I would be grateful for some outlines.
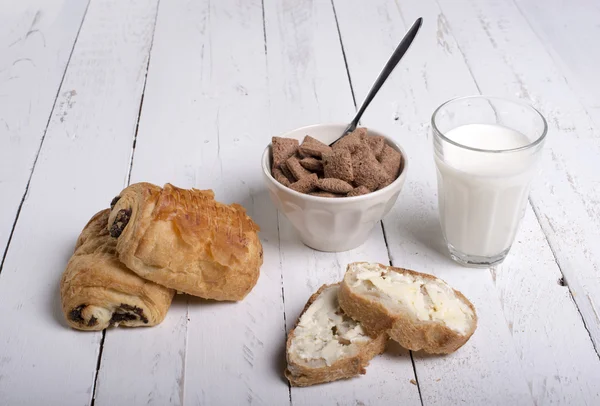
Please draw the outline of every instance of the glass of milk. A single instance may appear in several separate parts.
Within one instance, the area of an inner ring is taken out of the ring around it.
[[[470,266],[488,267],[502,262],[510,250],[528,202],[529,187],[534,176],[547,131],[547,125],[544,118],[537,110],[525,103],[493,97],[469,96],[451,100],[441,105],[432,115],[432,128],[434,143],[434,153],[437,170],[439,207],[441,227],[452,258],[463,265]]]

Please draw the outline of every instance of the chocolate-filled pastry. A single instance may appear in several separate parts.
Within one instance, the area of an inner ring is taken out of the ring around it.
[[[75,251],[68,263],[61,280],[60,289],[63,312],[69,325],[80,330],[102,330],[111,325],[122,325],[130,327],[145,326],[154,326],[163,320],[171,303],[175,291],[139,277],[118,260],[116,253],[117,240],[110,236],[107,226],[110,210],[106,209],[94,215],[83,230],[77,241]]]
[[[237,204],[227,205],[215,201],[212,190],[181,189],[167,183],[163,188],[147,183],[138,183],[125,188],[114,201],[109,219],[108,229],[117,242],[117,252],[120,260],[141,277],[188,294],[208,299],[237,301],[243,299],[256,284],[263,261],[263,251],[257,232],[259,228],[246,213],[243,207]]]

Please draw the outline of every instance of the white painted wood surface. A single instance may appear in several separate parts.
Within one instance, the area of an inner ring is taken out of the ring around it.
[[[458,1],[378,0],[229,0],[216,2],[188,0],[94,0],[10,1],[0,4],[0,230],[0,252],[8,251],[0,272],[0,405],[24,404],[171,405],[295,405],[600,404],[600,269],[599,127],[597,81],[590,66],[600,58],[597,48],[574,45],[594,37],[600,8],[590,0],[550,1],[554,10],[529,0]],[[220,201],[241,203],[260,226],[266,259],[257,286],[245,300],[236,304],[214,303],[178,295],[163,324],[150,329],[110,329],[104,334],[68,330],[59,311],[58,282],[79,231],[92,214],[104,207],[129,180],[213,189]],[[262,183],[259,158],[270,137],[309,123],[348,121],[368,89],[406,29],[418,15],[426,20],[413,46],[365,115],[362,123],[396,135],[409,154],[409,177],[396,206],[370,239],[355,251],[333,254],[315,252],[300,243],[291,225],[275,210]],[[495,270],[462,269],[448,260],[438,223],[435,175],[428,121],[434,108],[449,97],[479,92],[521,97],[535,104],[549,120],[550,130],[544,162],[514,248],[506,262]],[[395,346],[372,361],[364,377],[306,388],[289,388],[283,377],[285,338],[309,296],[322,284],[339,281],[348,262],[359,260],[378,261],[436,274],[464,292],[478,309],[479,327],[468,344],[450,357],[415,355]],[[32,171],[28,194],[14,223]],[[45,138],[33,168],[43,134]]]
[[[127,173],[147,60],[154,17],[149,0],[125,3],[114,0],[91,3],[61,87],[32,179],[0,276],[0,404],[5,405],[36,405],[40,404],[73,405],[89,404],[92,396],[102,333],[83,333],[69,330],[62,315],[58,288],[60,277],[71,254],[78,234],[94,213],[108,205],[111,195],[122,188]]]
[[[505,323],[482,324],[496,318],[483,312],[501,316],[502,298],[497,296],[491,275],[475,275],[478,271],[462,272],[448,262],[438,223],[435,172],[432,156],[428,121],[433,110],[442,101],[458,95],[478,92],[460,50],[444,16],[436,4],[405,1],[399,7],[384,1],[367,4],[358,1],[335,3],[353,84],[358,100],[366,94],[374,77],[396,44],[389,26],[409,24],[419,15],[431,23],[424,26],[411,55],[407,57],[405,68],[399,68],[362,120],[367,127],[372,122],[390,133],[398,134],[410,157],[422,157],[411,161],[411,175],[399,203],[385,222],[392,259],[395,265],[429,270],[459,288],[475,302],[480,316],[480,324],[469,349],[446,358],[428,358],[416,363],[420,387],[425,400],[431,392],[430,402],[446,403],[453,392],[458,395],[455,401],[473,396],[470,403],[505,403],[510,393],[522,399],[524,390],[509,379],[499,380],[497,386],[481,385],[480,376],[504,376],[518,378],[511,371],[524,368],[529,386],[535,386],[534,400],[541,404],[550,399],[575,399],[573,392],[583,391],[582,399],[596,399],[597,391],[589,392],[590,383],[598,380],[600,364],[582,323],[567,336],[560,336],[534,326],[524,334],[507,329]],[[541,326],[558,330],[579,312],[568,295],[553,295],[540,298],[537,294],[532,308],[514,306],[506,316],[519,319],[534,314]],[[520,279],[530,292],[543,282],[544,286],[557,285],[558,278],[548,273],[548,264],[529,263],[510,268],[511,279]],[[589,364],[579,369],[570,366],[572,358],[563,348],[565,339],[588,343],[579,347]],[[479,359],[478,365],[464,375],[448,380],[435,381],[440,375],[447,375],[458,363],[475,357]],[[553,388],[555,394],[549,395],[542,382],[551,379],[558,380],[553,376],[566,377],[576,388],[561,392],[562,383]],[[548,246],[529,239],[523,241],[525,251],[549,251]],[[539,371],[548,371],[547,354],[560,360],[556,374],[547,376]],[[367,23],[357,26],[345,21],[358,12]],[[526,362],[521,362],[512,354],[512,361],[507,354],[515,344],[519,355]],[[534,344],[543,347],[530,354],[522,347]],[[547,312],[551,308],[563,309],[560,319],[556,312]],[[525,223],[522,228],[529,231],[534,224]],[[476,277],[480,278],[481,286],[473,286]],[[500,365],[493,361],[501,358],[506,362]],[[452,72],[453,81],[447,81],[448,72]],[[448,395],[441,398],[437,395],[440,390]],[[396,38],[401,37],[404,27],[399,29]],[[383,27],[377,31],[369,27]],[[489,341],[496,344],[490,348]],[[521,295],[528,291],[519,290]]]
[[[442,246],[437,214],[435,173],[427,124],[431,114],[439,102],[465,92],[477,92],[462,61],[454,56],[457,48],[450,34],[438,32],[438,26],[434,22],[438,12],[435,4],[405,3],[399,10],[395,4],[386,1],[365,3],[344,1],[335,3],[350,73],[357,98],[362,99],[368,91],[373,80],[407,28],[420,15],[427,21],[405,62],[394,75],[362,120],[364,126],[372,125],[397,136],[407,150],[411,174],[399,201],[384,222],[393,265],[433,273],[463,292],[476,306],[479,318],[478,329],[466,347],[447,357],[416,356],[416,370],[423,399],[428,404],[454,404],[463,401],[469,404],[531,404],[531,397],[512,346],[512,339],[505,323],[496,323],[502,314],[490,273],[483,270],[466,270],[454,264],[444,255],[432,248]],[[449,70],[454,71],[453,80],[444,86],[428,85],[443,81]],[[354,13],[359,14],[365,23],[358,26],[352,23]],[[494,381],[494,385],[485,385],[486,380]],[[443,41],[446,46],[440,47],[437,41]],[[470,365],[463,370],[460,365]]]
[[[50,0],[6,0],[0,7],[0,107],[0,194],[2,201],[0,216],[0,253],[4,253],[31,174],[57,95],[58,91],[87,7],[88,0]]]
[[[600,253],[597,248],[600,244],[600,180],[597,170],[600,154],[599,131],[543,46],[513,3],[494,2],[476,3],[463,1],[442,7],[454,34],[458,37],[463,53],[482,92],[518,96],[531,101],[547,118],[549,130],[540,178],[533,186],[531,201],[571,291],[594,341],[596,349],[600,348]],[[475,21],[467,32],[463,25],[469,21]],[[457,4],[461,5],[461,13],[457,13]]]
[[[270,105],[271,135],[278,135],[300,126],[325,122],[343,122],[353,115],[354,107],[333,11],[330,0],[319,0],[304,2],[290,0],[285,2],[265,1],[268,77],[270,92]],[[338,254],[317,252],[301,244],[290,223],[281,214],[279,218],[280,242],[280,256],[285,304],[286,331],[292,329],[300,313],[309,298],[321,285],[340,282],[348,262],[368,260],[390,263],[381,229],[376,227],[367,243],[355,250]],[[420,404],[417,387],[410,382],[415,377],[408,351],[393,347],[388,353],[373,360],[368,368],[367,374],[357,379],[312,387],[291,389],[291,400],[294,405],[348,404],[367,405],[395,405],[401,398],[404,404]]]
[[[600,121],[600,80],[597,67],[600,63],[600,53],[596,52],[594,43],[600,36],[600,3],[593,0],[585,0],[574,2],[555,0],[540,2],[533,0],[516,0],[515,3],[564,76],[570,87],[577,95],[588,112],[594,119],[596,129]]]
[[[179,297],[166,322],[150,330],[120,331],[107,333],[98,386],[97,403],[111,405],[121,401],[128,405],[141,404],[251,404],[274,405],[289,402],[288,386],[281,380],[281,347],[284,340],[283,308],[278,251],[276,213],[262,189],[260,174],[256,162],[241,159],[245,156],[259,156],[269,137],[263,29],[261,3],[174,1],[160,4],[153,48],[133,163],[131,182],[150,181],[161,185],[170,182],[181,187],[212,188],[219,200],[242,203],[262,228],[265,264],[257,285],[245,300],[239,303],[217,303]],[[145,376],[134,381],[123,380],[122,376]],[[245,40],[234,42],[238,35]],[[113,374],[118,369],[123,375]]]

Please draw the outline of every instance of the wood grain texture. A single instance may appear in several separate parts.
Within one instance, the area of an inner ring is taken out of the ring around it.
[[[355,112],[331,2],[326,0],[309,1],[265,1],[268,76],[269,80],[271,115],[271,135],[277,135],[298,127],[323,122],[344,122],[350,120]],[[281,242],[280,258],[283,276],[287,332],[293,327],[308,298],[323,284],[340,282],[349,261],[376,261],[388,264],[389,260],[381,228],[376,227],[368,241],[362,246],[352,251],[341,253],[325,253],[315,251],[301,244],[294,229],[284,216],[280,215],[279,225]],[[292,405],[350,404],[365,405],[388,405],[397,404],[400,398],[404,404],[420,405],[418,388],[410,382],[415,379],[409,353],[393,345],[386,353],[372,360],[365,375],[344,381],[304,388],[291,388]]]
[[[496,1],[476,4],[468,1],[461,1],[452,5],[443,3],[443,10],[476,81],[483,92],[518,97],[532,102],[547,119],[549,130],[538,181],[534,183],[531,195],[531,202],[573,296],[581,312],[597,351],[600,347],[600,253],[597,249],[600,245],[600,177],[596,169],[600,156],[597,128],[544,47],[513,3]],[[463,24],[469,24],[468,32]]]
[[[22,206],[0,277],[0,404],[87,404],[106,405],[236,404],[295,405],[600,404],[600,357],[600,179],[598,175],[600,106],[595,68],[600,57],[595,44],[600,6],[591,0],[534,2],[530,0],[371,0],[167,0],[84,0],[9,0],[0,4],[0,178],[0,252],[4,251],[21,201]],[[219,201],[241,203],[261,228],[265,259],[256,289],[241,303],[217,303],[177,295],[165,321],[155,328],[107,330],[97,377],[96,372],[102,334],[71,331],[64,322],[59,303],[58,282],[81,229],[93,213],[106,206],[128,181],[132,181],[171,182],[180,187],[213,188]],[[372,235],[361,248],[338,254],[316,252],[302,245],[290,223],[273,207],[261,178],[259,157],[272,136],[312,123],[349,121],[354,113],[353,91],[359,104],[408,26],[420,15],[426,20],[413,46],[363,117],[363,124],[396,136],[409,155],[409,178],[394,209]],[[414,366],[409,352],[392,343],[386,353],[373,359],[364,376],[325,385],[290,389],[283,377],[285,334],[292,328],[309,296],[323,284],[340,281],[348,262],[360,260],[388,263],[435,274],[463,292],[477,307],[480,325],[472,339],[454,355],[442,357],[413,354]],[[517,240],[505,264],[491,270],[464,269],[449,261],[438,220],[435,173],[428,120],[435,107],[451,97],[480,92],[529,100],[547,117],[550,129],[546,152]],[[22,200],[39,149],[27,196]]]
[[[538,405],[554,404],[569,405],[591,405],[600,404],[600,360],[596,355],[591,341],[575,304],[567,287],[561,285],[562,275],[534,213],[529,206],[510,255],[502,266],[492,272],[505,316],[532,393]]]
[[[360,7],[359,3],[335,2],[352,79],[358,99],[365,94],[372,79],[363,79],[364,73],[370,71],[373,77],[402,34],[401,30],[389,31],[388,26],[404,22],[406,28],[417,16],[423,16],[426,22],[413,48],[363,119],[365,126],[371,123],[398,135],[409,153],[409,179],[396,208],[385,222],[393,264],[433,273],[455,286],[474,302],[479,314],[479,327],[470,342],[456,353],[448,357],[429,357],[419,355],[415,361],[424,403],[443,404],[452,403],[483,404],[530,403],[530,389],[523,385],[523,375],[514,372],[524,369],[526,363],[534,362],[534,367],[527,370],[527,379],[537,384],[541,373],[545,379],[553,378],[553,372],[544,365],[544,360],[529,358],[523,363],[515,353],[513,336],[504,322],[502,304],[490,273],[479,270],[466,270],[450,263],[438,223],[435,172],[428,126],[424,125],[437,105],[452,96],[478,92],[444,18],[434,2],[402,2],[399,9],[387,2],[380,2],[369,9]],[[533,312],[540,322],[552,325],[555,315],[545,311],[559,297],[534,304]],[[545,339],[546,349],[550,346],[558,357],[569,363],[559,352],[561,341],[546,333],[533,334],[530,330],[531,341]],[[585,330],[581,324],[574,332],[583,343],[588,342],[587,356],[593,356]],[[351,23],[353,12],[369,23],[360,26],[383,28],[361,30]],[[576,380],[589,374],[561,365],[560,369]],[[568,298],[563,297],[560,303],[576,315],[576,309]],[[524,317],[532,313],[531,309],[515,308],[513,315]],[[533,400],[542,402],[550,396],[537,390]],[[526,249],[537,252],[540,247],[531,240]],[[540,283],[529,273],[528,286],[535,286]],[[567,393],[553,394],[550,398],[555,401]],[[543,275],[547,283],[555,282],[550,275]],[[491,380],[495,385],[484,384]]]
[[[600,80],[598,80],[597,68],[600,63],[600,50],[594,44],[600,36],[600,3],[593,0],[564,1],[558,0],[547,1],[542,3],[531,0],[515,0],[515,3],[549,53],[570,87],[576,94],[588,112],[595,122],[595,129],[600,125]]]
[[[0,87],[0,196],[2,196],[0,215],[0,253],[4,252],[32,170],[65,70],[87,7],[88,0],[51,1],[33,0],[5,0],[0,6]]]
[[[186,404],[231,405],[246,404],[277,405],[289,403],[288,385],[282,379],[281,351],[285,341],[277,224],[277,213],[263,188],[258,158],[269,141],[268,98],[261,2],[219,1],[166,1],[160,4],[132,170],[131,182],[150,181],[160,185],[169,182],[181,187],[213,188],[219,201],[241,203],[260,227],[265,260],[257,286],[243,301],[236,303],[221,303],[179,296],[165,323],[149,331],[138,330],[107,334],[103,356],[96,403],[110,405],[117,401],[129,404]],[[144,376],[136,381],[122,380],[123,376]]]
[[[60,91],[57,106],[51,118],[45,140],[0,278],[0,349],[0,405],[49,404],[72,405],[88,404],[91,400],[101,334],[77,332],[67,327],[62,315],[58,288],[60,277],[73,250],[76,238],[90,217],[99,210],[108,206],[113,193],[121,188],[126,174],[143,82],[139,73],[145,68],[148,55],[152,19],[148,15],[148,2],[95,1],[90,5]]]

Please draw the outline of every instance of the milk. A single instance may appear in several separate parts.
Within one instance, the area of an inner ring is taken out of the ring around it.
[[[512,244],[527,203],[529,186],[535,171],[536,155],[528,149],[514,152],[495,153],[475,151],[456,146],[444,141],[440,141],[442,154],[436,153],[440,218],[444,235],[451,250],[470,257],[503,258]],[[489,150],[505,150],[528,146],[532,142],[523,134],[502,126],[486,124],[469,124],[453,128],[444,135],[449,139],[467,147]]]

